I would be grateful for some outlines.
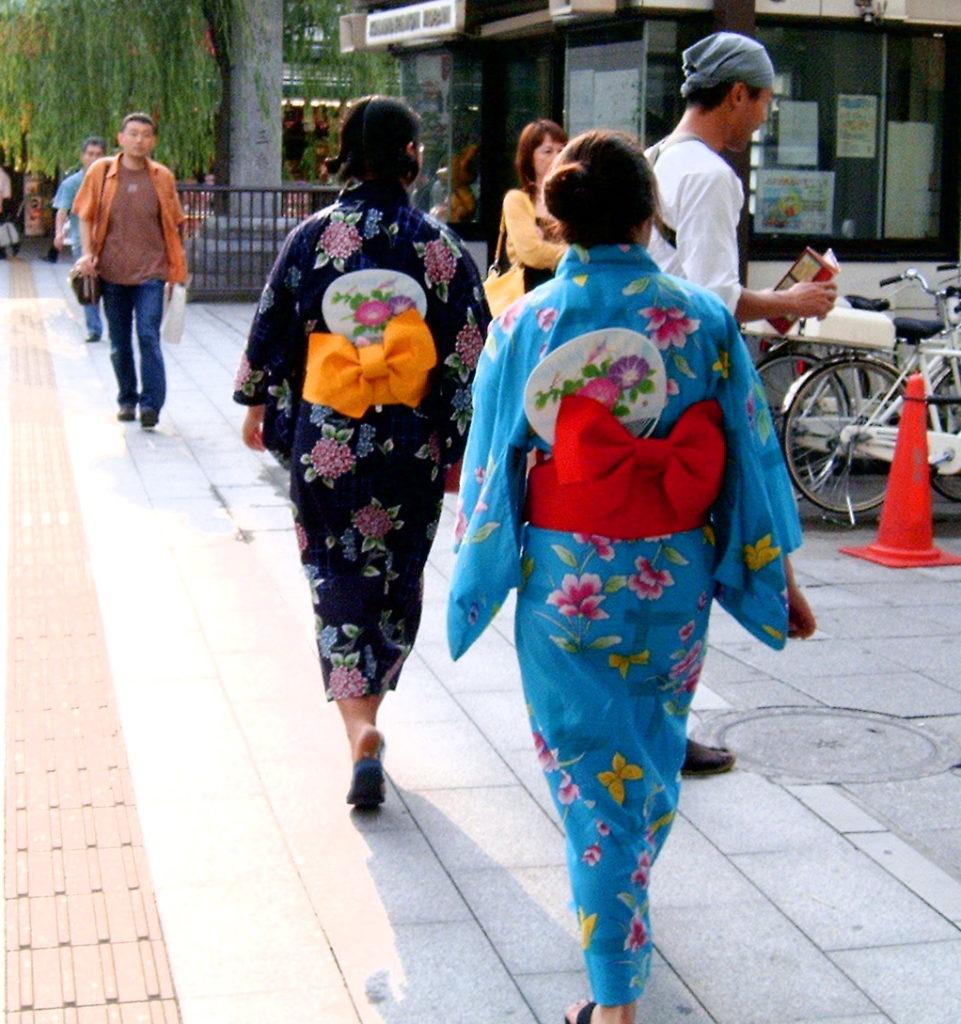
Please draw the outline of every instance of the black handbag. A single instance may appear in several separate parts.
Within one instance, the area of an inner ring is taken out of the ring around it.
[[[101,283],[98,275],[84,275],[73,269],[69,276],[70,283],[79,304],[83,306],[96,305],[101,300]]]

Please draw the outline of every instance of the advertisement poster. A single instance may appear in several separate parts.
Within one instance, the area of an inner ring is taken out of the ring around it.
[[[779,165],[796,166],[818,166],[818,106],[817,102],[783,100],[779,101],[778,116],[779,123],[777,161]]]
[[[790,171],[761,169],[757,173],[756,210],[756,230],[760,232],[807,235],[832,234],[835,173],[805,170]]]
[[[637,134],[640,96],[640,73],[637,68],[597,72],[594,85],[594,111],[595,127]]]
[[[851,158],[874,159],[876,154],[877,117],[878,101],[876,96],[868,95],[839,94],[837,98],[837,137],[836,154],[838,158]]]

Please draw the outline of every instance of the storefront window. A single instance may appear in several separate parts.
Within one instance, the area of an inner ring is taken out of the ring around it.
[[[942,129],[944,117],[945,40],[929,36],[898,36],[854,30],[761,26],[757,35],[767,46],[777,70],[771,113],[752,147],[750,208],[754,233],[757,237],[800,236],[806,239],[831,238],[857,241],[938,239],[942,234]]]
[[[658,20],[634,21],[627,33],[622,28],[573,32],[569,35],[566,66],[565,114],[567,129],[572,136],[589,129],[602,127],[624,131],[636,135],[648,146],[670,133],[683,111],[683,101],[680,96],[682,73],[679,53],[709,32],[709,26],[699,21]]]
[[[403,97],[421,117],[422,170],[412,190],[412,202],[419,208],[445,222],[462,225],[478,222],[480,204],[481,66],[470,54],[439,50],[413,53],[404,57],[401,66],[401,89]]]

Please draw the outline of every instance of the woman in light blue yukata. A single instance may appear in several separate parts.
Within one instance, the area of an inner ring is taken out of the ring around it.
[[[764,395],[731,315],[712,293],[660,272],[645,250],[656,204],[652,174],[637,140],[617,133],[592,131],[573,140],[560,155],[545,183],[545,199],[571,247],[552,280],[515,303],[492,325],[474,384],[475,413],[464,462],[456,530],[458,554],[447,617],[451,652],[457,658],[477,639],[513,587],[519,588],[516,619],[517,648],[536,752],[565,829],[568,867],[593,1000],[568,1008],[569,1024],[631,1024],[647,980],[653,951],[647,894],[650,871],[671,827],[678,801],[688,713],[706,651],[708,618],[714,598],[769,647],[782,648],[788,635],[807,637],[815,630],[814,616],[793,580],[787,554],[802,542],[797,513]]]

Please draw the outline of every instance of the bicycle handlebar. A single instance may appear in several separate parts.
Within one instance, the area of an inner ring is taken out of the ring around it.
[[[883,279],[879,283],[879,287],[885,287],[903,280],[903,275],[898,275]]]
[[[938,273],[939,272],[944,272],[948,271],[957,270],[961,268],[961,264],[954,262],[956,263],[949,263],[938,265],[936,269]]]

